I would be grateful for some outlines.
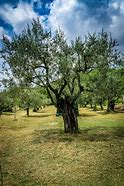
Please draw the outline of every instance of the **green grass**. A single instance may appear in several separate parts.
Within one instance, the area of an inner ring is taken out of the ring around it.
[[[18,111],[17,116],[18,120],[13,122],[13,114],[3,114],[0,119],[0,152],[3,175],[4,186],[123,186],[124,184],[124,113],[118,113],[106,114],[103,112],[95,112],[89,109],[80,109],[79,123],[80,133],[71,135],[69,134],[64,134],[63,129],[63,122],[61,117],[55,117],[55,107],[48,107],[37,113],[31,112],[31,116],[27,118],[24,111]]]

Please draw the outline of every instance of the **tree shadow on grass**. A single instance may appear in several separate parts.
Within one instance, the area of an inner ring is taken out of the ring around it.
[[[70,142],[70,143],[76,140],[77,141],[91,141],[89,142],[97,141],[95,142],[104,141],[110,141],[113,139],[123,139],[124,137],[124,127],[110,127],[112,128],[104,127],[94,127],[92,128],[86,128],[82,130],[79,131],[81,132],[74,134],[65,134],[63,130],[61,129],[53,129],[39,130],[35,130],[33,134],[33,139],[32,143],[35,144],[37,144],[47,142],[55,143],[64,142]]]
[[[87,113],[89,114],[82,113],[78,115],[80,116],[78,117],[90,117],[97,116],[97,114],[93,114]]]
[[[4,112],[1,114],[7,116],[10,115],[14,115],[14,113],[12,112]]]
[[[14,131],[21,130],[27,127],[25,126],[20,126],[11,124],[9,125],[1,125],[0,128],[1,132],[4,131],[10,131],[8,130]]]
[[[111,114],[105,110],[103,111],[97,111],[97,114],[104,115],[106,115]]]
[[[39,113],[43,114],[41,113],[47,113],[49,111],[47,111],[43,108],[44,109],[40,109],[36,112]]]
[[[55,114],[45,114],[41,115],[43,114],[39,115],[36,114],[32,115],[26,116],[28,115],[22,117],[35,118],[42,118],[46,117],[55,116]]]
[[[116,110],[114,111],[109,112],[105,111],[102,111],[100,113],[100,111],[96,113],[103,115],[113,114],[124,113],[124,111],[120,110]]]

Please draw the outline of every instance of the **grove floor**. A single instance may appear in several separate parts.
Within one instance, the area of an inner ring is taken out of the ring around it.
[[[0,163],[2,168],[3,182],[3,186],[124,186],[124,113],[117,113],[107,114],[103,111],[95,111],[88,109],[80,108],[80,116],[78,117],[80,132],[79,134],[64,134],[63,129],[63,122],[61,117],[56,117],[55,114],[56,110],[53,106],[49,106],[36,113],[30,112],[30,116],[27,118],[25,111],[17,111],[17,121],[13,121],[13,114],[5,113],[0,117]]]

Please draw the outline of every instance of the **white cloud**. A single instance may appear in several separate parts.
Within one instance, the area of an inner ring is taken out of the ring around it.
[[[124,45],[124,31],[123,33],[124,27],[124,0],[110,0],[108,6],[102,7],[97,7],[95,10],[95,7],[90,7],[85,4],[86,1],[68,0],[54,0],[50,7],[49,4],[46,4],[50,10],[50,14],[48,16],[48,26],[52,28],[53,32],[54,31],[59,27],[64,31],[66,36],[67,36],[68,40],[71,40],[80,35],[83,39],[88,32],[91,32],[89,33],[101,31],[102,27],[103,28],[107,31],[111,31],[113,36],[118,39],[121,45]],[[13,28],[16,33],[20,33],[26,26],[27,24],[31,23],[32,19],[35,18],[39,17],[43,25],[47,30],[47,20],[45,23],[44,20],[47,19],[47,16],[40,16],[33,10],[34,3],[37,3],[37,6],[41,8],[43,4],[41,3],[44,1],[36,0],[32,0],[30,4],[25,2],[20,1],[16,8],[14,8],[11,6],[6,4],[0,7],[0,15],[5,22],[8,23],[13,26]],[[6,31],[1,27],[0,29],[0,33],[2,36],[2,33]]]
[[[88,9],[85,4],[79,2],[75,0],[66,1],[68,0],[54,0],[52,7],[51,5],[51,10],[49,18],[48,18],[50,26],[51,26],[53,30],[57,29],[59,25],[59,27],[65,32],[65,34],[69,40],[73,39],[78,36],[82,36],[83,38],[89,31],[90,33],[96,31],[96,33],[99,29],[97,22],[94,17],[89,17],[88,14]]]
[[[40,17],[42,21],[43,17],[41,16],[40,16],[35,12],[34,11],[32,5],[25,2],[20,2],[16,8],[14,8],[11,6],[7,4],[4,4],[6,5],[0,7],[0,15],[4,21],[11,25],[12,25],[12,26],[14,30],[14,32],[19,33],[28,25],[26,24],[29,24],[32,20],[34,18]]]
[[[120,3],[116,2],[112,2],[111,4],[111,8],[112,7],[117,10],[120,6]]]
[[[115,2],[111,3],[109,9],[113,9],[112,8],[115,10],[119,9],[118,10],[118,14],[111,15],[112,19],[112,23],[113,24],[109,25],[109,31],[111,31],[114,37],[119,41],[120,47],[120,48],[124,48],[124,1],[122,0],[123,1],[116,3],[118,2]]]
[[[89,32],[91,33],[94,32],[99,32],[103,27],[106,31],[110,32],[111,31],[113,36],[119,40],[119,42],[124,42],[124,2],[123,0],[117,1],[118,0],[114,1],[113,0],[109,2],[108,6],[106,6],[104,11],[103,7],[95,10],[91,8],[87,7],[87,5],[83,3],[83,1],[79,3],[79,1],[73,0],[68,0],[70,1],[64,0],[54,0],[52,4],[50,14],[48,18],[50,26],[54,30],[58,28],[58,25],[65,33],[65,34],[69,40],[73,39],[79,35],[83,37]],[[91,9],[96,12],[92,13]]]

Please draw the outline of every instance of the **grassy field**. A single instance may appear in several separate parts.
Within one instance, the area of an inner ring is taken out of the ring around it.
[[[0,121],[0,149],[1,163],[3,175],[3,185],[6,186],[124,186],[124,113],[105,114],[104,112],[96,112],[89,109],[80,109],[80,115],[78,119],[79,121],[80,133],[71,135],[69,134],[64,134],[62,118],[55,116],[55,107],[50,106],[37,113],[30,112],[31,116],[27,118],[24,111],[18,111],[17,116],[18,120],[13,122],[13,114],[6,113],[1,116]]]

